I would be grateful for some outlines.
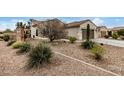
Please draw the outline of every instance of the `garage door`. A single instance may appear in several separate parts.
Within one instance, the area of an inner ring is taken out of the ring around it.
[[[103,37],[107,34],[106,33],[105,31],[101,31],[101,37]]]
[[[86,40],[87,33],[85,28],[84,30],[83,28],[82,33],[82,40]],[[91,30],[90,33],[90,39],[93,39],[94,37],[94,30]]]

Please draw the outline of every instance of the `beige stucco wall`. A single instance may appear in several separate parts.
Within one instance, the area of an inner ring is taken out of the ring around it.
[[[78,27],[74,28],[68,28],[64,30],[67,32],[68,32],[68,36],[75,37],[78,39],[79,38],[78,33],[80,29],[81,28]]]
[[[36,27],[31,27],[31,38],[33,38],[33,35],[36,36]]]
[[[94,38],[98,38],[98,32],[96,30],[97,26],[96,28],[96,25],[95,25],[89,21],[85,23],[84,22],[81,26],[80,24],[80,27],[72,28],[64,29],[68,32],[68,36],[76,37],[78,40],[82,40],[82,30],[80,29],[87,29],[87,24],[91,25],[89,26],[91,27],[89,28],[94,30]]]
[[[96,25],[95,25],[89,21],[86,22],[80,25],[80,28],[85,29],[87,29],[87,24],[91,25],[90,26],[90,29],[96,29],[97,28]]]
[[[90,26],[90,29],[93,29],[94,31],[94,38],[98,38],[98,32],[96,30],[97,26],[91,22],[89,21],[85,23],[81,25],[80,24],[80,29],[88,29],[87,28],[87,24],[91,25]],[[80,31],[81,31],[82,30],[80,30]]]
[[[101,30],[99,31],[100,33],[99,38],[100,36],[100,38],[105,36],[101,35],[104,33],[104,35],[108,35],[108,29],[103,27],[99,29]]]

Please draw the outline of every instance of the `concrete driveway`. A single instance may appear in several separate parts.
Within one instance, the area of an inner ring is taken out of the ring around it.
[[[106,39],[101,38],[97,39],[94,39],[92,40],[98,43],[103,43],[104,44],[116,46],[120,47],[124,47],[124,41],[118,40]]]

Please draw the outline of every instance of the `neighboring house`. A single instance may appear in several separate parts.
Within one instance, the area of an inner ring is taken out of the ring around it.
[[[124,29],[124,27],[115,27],[111,29],[112,32],[116,32],[122,29]]]
[[[106,26],[98,26],[97,29],[99,33],[98,32],[98,37],[101,38],[102,38],[106,35],[108,35],[108,30]]]
[[[124,27],[122,25],[121,27],[117,27],[111,28],[108,30],[108,35],[111,36],[112,36],[113,33],[118,31],[122,29],[124,29]]]
[[[67,31],[67,35],[70,36],[75,37],[79,40],[85,40],[86,38],[86,34],[87,24],[91,25],[90,26],[91,31],[90,32],[90,37],[91,39],[103,37],[106,33],[105,33],[107,30],[107,28],[103,26],[99,27],[98,27],[90,20],[85,20],[77,22],[68,23],[64,23],[58,19],[54,18],[56,19],[52,19],[50,20],[58,22],[58,25],[60,25],[64,26],[65,30],[66,33]],[[40,34],[40,29],[41,31],[43,27],[44,29],[44,25],[47,24],[47,20],[45,21],[39,21],[32,19],[30,19],[31,25],[31,36],[32,38],[36,38],[43,37],[41,33]]]
[[[91,31],[90,32],[90,37],[91,39],[96,38],[98,38],[97,33],[98,33],[97,28],[97,26],[90,20],[82,20],[84,21],[74,22],[66,24],[65,30],[68,32],[68,36],[76,37],[78,40],[85,40],[86,38],[86,34],[87,24],[91,25],[90,26]]]
[[[31,37],[33,38],[37,38],[44,37],[41,33],[41,29],[42,31],[45,27],[45,24],[46,26],[48,21],[52,21],[56,22],[59,26],[59,27],[63,27],[64,29],[65,25],[65,24],[58,19],[56,18],[54,19],[43,21],[39,21],[32,19],[30,19],[31,25]]]

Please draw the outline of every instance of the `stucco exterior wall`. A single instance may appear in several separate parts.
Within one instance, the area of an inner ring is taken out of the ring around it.
[[[100,38],[106,36],[104,35],[108,35],[108,29],[103,27],[104,28],[100,28],[100,32],[99,30],[100,33],[100,37],[99,35]]]
[[[87,24],[91,25],[90,26],[90,29],[94,30],[94,38],[98,38],[98,32],[96,30],[97,26],[91,22],[89,21],[85,23],[80,25],[80,29],[88,29],[87,28]],[[80,30],[80,31],[81,31],[82,30]]]
[[[80,28],[78,27],[74,28],[68,28],[64,30],[68,33],[68,36],[75,37],[78,39],[79,37],[78,38],[78,33]]]
[[[101,33],[98,29],[96,32],[96,38],[101,38]]]
[[[31,27],[31,38],[33,38],[33,36],[36,36],[36,28],[35,27]]]
[[[81,24],[80,27],[70,28],[66,29],[67,33],[68,31],[68,36],[76,37],[78,40],[82,40],[82,29],[87,29],[87,24],[91,25],[90,26],[90,29],[94,30],[94,38],[98,38],[98,33],[100,33],[96,31],[96,27],[97,29],[96,24],[95,26],[92,22],[88,21],[88,22]]]
[[[96,29],[97,28],[96,25],[95,25],[89,21],[86,22],[80,25],[80,28],[85,29],[87,29],[87,24],[91,25],[90,26],[90,29]]]

